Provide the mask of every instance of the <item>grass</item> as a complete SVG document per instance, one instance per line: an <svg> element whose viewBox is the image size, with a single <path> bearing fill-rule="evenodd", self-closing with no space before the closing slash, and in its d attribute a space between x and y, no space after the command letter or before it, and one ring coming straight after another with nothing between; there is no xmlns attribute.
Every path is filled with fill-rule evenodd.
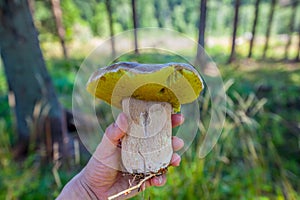
<svg viewBox="0 0 300 200"><path fill-rule="evenodd" d="M300 97L300 67L298 63L263 62L251 60L241 60L230 65L218 64L223 78L230 86L227 91L228 99L227 105L228 113L222 134L217 144L207 157L199 159L197 155L199 145L203 139L210 116L209 103L209 97L206 93L200 100L200 103L207 102L207 107L201 111L201 118L204 125L189 149L182 157L181 167L169 169L167 184L163 187L149 189L134 199L148 198L155 199L273 199L300 199L300 186L299 182L300 174L299 141ZM0 114L0 199L52 199L58 195L61 188L54 176L53 171L54 163L47 166L41 166L40 152L32 151L23 162L12 160L11 145L12 141L10 137L13 133L13 124L7 100L6 88L4 79L3 70L0 70ZM60 99L65 107L71 108L71 96L74 78L82 60L81 58L71 59L67 61L56 58L48 58L47 62L48 70L53 78L53 82ZM182 62L182 58L171 55L152 53L145 53L138 56L131 54L123 55L119 60L160 63L173 61ZM58 169L58 177L63 186L84 166L85 160L79 165L73 165L70 170L63 167ZM225 63L226 55L220 51L221 47L210 48L213 58L220 63Z"/></svg>

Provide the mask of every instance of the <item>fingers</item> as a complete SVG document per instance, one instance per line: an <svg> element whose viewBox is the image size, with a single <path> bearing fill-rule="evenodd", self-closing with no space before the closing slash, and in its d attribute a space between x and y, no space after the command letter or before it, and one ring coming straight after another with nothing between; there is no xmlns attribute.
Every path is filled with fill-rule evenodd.
<svg viewBox="0 0 300 200"><path fill-rule="evenodd" d="M117 145L119 143L119 139L121 139L125 134L128 128L128 122L125 113L120 113L115 123L111 124L106 130L105 133L109 140L113 143ZM184 122L184 118L182 114L174 114L171 116L172 122L172 127L175 127L180 125ZM183 147L183 141L180 139L176 137L178 139L173 140L174 144L173 148L176 151Z"/></svg>
<svg viewBox="0 0 300 200"><path fill-rule="evenodd" d="M179 166L181 161L181 157L176 153L175 152L172 156L170 163L172 166Z"/></svg>
<svg viewBox="0 0 300 200"><path fill-rule="evenodd" d="M118 126L121 131L122 129L122 132L126 132L128 128L128 124L127 117L125 113L120 113L116 121L116 125Z"/></svg>
<svg viewBox="0 0 300 200"><path fill-rule="evenodd" d="M178 151L184 146L184 142L181 138L174 136L172 138L172 146L174 151Z"/></svg>
<svg viewBox="0 0 300 200"><path fill-rule="evenodd" d="M114 173L117 173L117 170L121 170L120 165L121 156L120 154L120 150L118 147L120 140L125 134L128 127L127 119L125 114L121 113L117 118L115 123L111 124L106 130L104 135L100 143L97 147L94 153L92 158L87 166L87 169L95 173L95 171L103 177L108 176L113 176ZM89 178L93 180L93 177Z"/></svg>
<svg viewBox="0 0 300 200"><path fill-rule="evenodd" d="M166 182L166 174L162 174L164 175L157 176L149 180L148 184L146 185L149 186L163 186ZM174 153L171 159L170 165L171 164L173 166L178 166L180 165L181 157L176 153Z"/></svg>
<svg viewBox="0 0 300 200"><path fill-rule="evenodd" d="M163 186L166 182L166 176L164 173L163 175L157 176L151 179L150 180L150 185L155 186Z"/></svg>
<svg viewBox="0 0 300 200"><path fill-rule="evenodd" d="M166 174L165 174L158 176L154 177L147 181L145 185L143 185L142 190L143 190L148 187L151 186L163 186L166 182Z"/></svg>
<svg viewBox="0 0 300 200"><path fill-rule="evenodd" d="M120 113L115 123L112 124L106 129L105 134L107 137L112 143L116 145L118 144L120 139L124 136L128 127L128 124L126 115L124 113Z"/></svg>
<svg viewBox="0 0 300 200"><path fill-rule="evenodd" d="M172 126L173 128L178 126L182 124L184 121L184 116L181 114L172 114L171 118L172 122Z"/></svg>

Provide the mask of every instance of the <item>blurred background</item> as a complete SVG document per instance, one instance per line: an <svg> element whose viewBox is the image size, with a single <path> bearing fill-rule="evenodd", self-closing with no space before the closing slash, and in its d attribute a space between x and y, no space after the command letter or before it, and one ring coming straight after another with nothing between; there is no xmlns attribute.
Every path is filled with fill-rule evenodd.
<svg viewBox="0 0 300 200"><path fill-rule="evenodd" d="M218 66L225 84L227 95L227 115L222 134L216 146L203 160L198 157L199 145L203 140L210 118L210 95L205 91L199 101L201 108L201 122L199 126L199 133L188 151L183 154L181 167L169 169L167 185L161 188L150 188L135 199L289 199L300 199L300 58L300 0L121 0L0 0L0 50L2 61L0 65L0 199L52 199L56 197L67 182L83 168L90 156L78 138L72 115L72 91L76 73L84 59L93 49L112 36L134 28L157 27L175 30L199 42ZM183 62L182 58L176 55L155 52L139 51L138 29L130 39L134 51L120 57L116 61L136 61L146 63ZM112 113L104 109L99 110L101 116L98 121L105 127L113 121ZM182 47L182 53L191 58L199 56L175 39L158 36ZM118 45L112 41L108 53L113 56ZM82 123L87 124L89 116L82 113Z"/></svg>

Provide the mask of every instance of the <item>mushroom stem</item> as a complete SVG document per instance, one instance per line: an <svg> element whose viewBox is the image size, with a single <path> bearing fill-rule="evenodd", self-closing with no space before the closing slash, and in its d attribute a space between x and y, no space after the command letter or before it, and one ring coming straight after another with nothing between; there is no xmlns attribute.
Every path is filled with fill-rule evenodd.
<svg viewBox="0 0 300 200"><path fill-rule="evenodd" d="M129 127L125 136L122 141L122 161L125 168L129 173L142 173L146 174L158 172L160 169L165 168L169 165L173 152L171 139L172 135L171 117L172 109L171 103L164 102L144 101L131 98L122 99L123 112L127 115L129 123Z"/></svg>

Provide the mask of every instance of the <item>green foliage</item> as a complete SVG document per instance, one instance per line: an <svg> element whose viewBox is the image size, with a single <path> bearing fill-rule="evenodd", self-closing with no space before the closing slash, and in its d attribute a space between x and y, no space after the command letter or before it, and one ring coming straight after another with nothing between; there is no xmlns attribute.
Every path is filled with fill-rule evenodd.
<svg viewBox="0 0 300 200"><path fill-rule="evenodd" d="M95 13L91 18L91 27L94 34L94 35L98 35L103 37L106 36L106 38L109 34L109 29L108 22L107 11L104 3L100 3L96 5L95 9Z"/></svg>
<svg viewBox="0 0 300 200"><path fill-rule="evenodd" d="M34 20L36 28L38 29L40 33L39 38L43 41L52 40L57 37L56 36L57 30L56 32L55 24L51 10L51 6L49 1L36 1L35 4Z"/></svg>
<svg viewBox="0 0 300 200"><path fill-rule="evenodd" d="M227 90L227 116L222 135L217 144L207 157L203 159L198 158L198 146L203 141L203 137L210 119L210 103L209 94L205 93L199 102L202 106L201 115L202 123L200 127L200 132L188 151L182 155L182 163L179 168L169 168L167 184L161 188L150 188L144 192L144 197L160 199L283 199L286 192L294 199L299 198L299 155L297 134L290 126L294 127L300 117L297 111L299 99L300 69L296 67L287 70L288 65L254 62L246 64L242 62L231 65L221 66L221 73L226 81L224 86ZM40 162L40 152L31 152L24 162L20 163L12 159L9 131L10 127L3 117L0 121L0 165L1 169L0 174L0 198L17 199L15 198L28 199L55 198L61 189L57 183L52 172L53 166L41 167ZM49 59L46 66L50 72L60 99L65 99L64 104L70 108L72 86L76 71L79 67L82 60L72 59L68 61L57 59ZM149 63L184 62L183 58L169 54L164 54L160 52L142 52L138 55L130 53L121 57L117 61L133 61ZM59 178L63 185L78 171L79 166L73 166L72 173L62 168L58 169ZM102 127L107 126L107 122L112 120L111 113L105 114L110 109L101 109L97 110L107 117L99 119ZM218 55L221 47L212 50L213 54L222 60ZM2 115L8 115L9 109L3 104L6 110ZM7 98L2 100L7 103ZM82 168L86 162L82 162Z"/></svg>
<svg viewBox="0 0 300 200"><path fill-rule="evenodd" d="M196 37L198 30L200 6L200 1L192 0L181 1L179 0L164 0L160 1L156 0L139 0L137 4L138 23L140 28L147 27L155 27L170 28L189 35L189 36ZM105 1L93 0L81 1L83 0L65 0L61 2L63 14L63 23L66 29L66 37L68 41L77 38L87 41L93 36L105 38L109 37L108 14L105 5ZM234 12L234 1L222 0L213 0L207 2L206 36L231 36L232 32ZM40 37L41 41L58 40L51 11L51 4L47 1L36 1L36 7L34 15L36 25L40 33ZM126 1L116 0L111 2L113 21L113 26L116 34L133 28L131 1L127 0ZM242 36L248 42L254 18L254 0L246 0L241 3L239 18L238 36ZM275 13L271 35L285 34L289 33L289 29L290 17L292 13L292 6L287 6L283 7L278 3L275 9ZM270 9L270 1L261 1L257 29L257 35L261 36L265 35L267 22ZM297 14L295 20L294 31L295 33L300 25L300 14ZM285 43L285 39L281 37L278 41ZM300 5L297 12L300 13Z"/></svg>
<svg viewBox="0 0 300 200"><path fill-rule="evenodd" d="M174 5L174 11L172 15L172 18L173 26L177 31L185 33L186 31L186 27L187 27L186 23L184 19L184 7L180 5L176 5L175 7Z"/></svg>
<svg viewBox="0 0 300 200"><path fill-rule="evenodd" d="M210 154L204 159L197 159L198 151L197 147L201 142L210 118L210 101L207 93L199 100L202 105L201 117L202 121L201 132L188 151L183 155L181 167L169 169L168 176L168 183L162 188L151 188L144 193L145 197L162 199L284 199L286 194L291 199L299 199L299 168L299 115L300 71L299 66L279 63L255 62L248 61L221 66L221 71L228 88L227 117L222 135L218 143ZM29 156L22 162L14 161L12 153L13 121L8 103L7 86L3 69L0 65L0 199L52 199L56 197L61 189L55 180L52 172L53 166L40 167L41 156L40 152L30 152ZM192 0L183 1L177 0L142 0L137 2L140 27L157 26L171 28L190 35L194 37L197 33L200 1ZM108 37L108 21L104 1L92 0L62 0L61 4L67 40L79 39L85 42L90 40L93 36ZM50 73L59 98L65 107L71 108L71 98L74 79L82 59L71 59L67 60L47 58L47 67ZM234 0L213 0L208 2L206 34L218 38L232 34L233 7ZM36 1L34 17L36 25L40 33L39 39L43 42L57 40L55 28L49 1ZM113 13L114 26L116 33L133 28L130 0L111 1ZM129 54L120 57L117 61L134 61L148 63L185 62L181 57L159 52L143 52L139 55ZM251 31L254 9L254 0L244 0L241 5L240 16L240 24L238 33L241 37L247 32ZM276 6L274 24L271 35L287 33L292 8ZM214 46L207 45L207 50L217 63L224 63L227 59L228 46L218 41ZM257 33L262 36L266 30L266 21L269 13L270 1L261 1ZM271 37L270 54L278 58L278 52L275 47L286 44L281 38ZM78 171L74 169L72 173L65 169L58 169L60 179L63 185ZM104 117L98 120L104 128L112 118L111 113L106 113L110 110L105 108L97 110ZM238 56L245 56L248 51L248 44L242 43L237 46ZM295 31L300 25L299 6L295 22ZM259 57L262 49L256 48L254 54L255 58ZM256 40L256 46L262 47L261 40ZM51 50L56 51L55 45L51 44Z"/></svg>
<svg viewBox="0 0 300 200"><path fill-rule="evenodd" d="M124 31L133 28L132 15L131 5L129 0L124 1L120 0L116 0L118 1L112 1L112 7L114 19L118 27L118 32Z"/></svg>
<svg viewBox="0 0 300 200"><path fill-rule="evenodd" d="M175 56L171 54L164 54L158 53L154 52L156 53L142 53L137 55L133 53L130 53L122 56L115 61L117 62L126 61L144 63L157 63L174 62L184 62L183 58L179 57L180 56ZM155 60L154 58L155 56Z"/></svg>
<svg viewBox="0 0 300 200"><path fill-rule="evenodd" d="M153 5L154 3L154 14L157 21L158 27L168 27L167 22L168 21L170 20L170 12L168 6L168 2L165 0L154 0Z"/></svg>
<svg viewBox="0 0 300 200"><path fill-rule="evenodd" d="M199 149L197 148L202 141L210 118L210 102L208 92L198 101L202 106L201 115L202 123L200 127L201 131L189 150L182 156L182 163L179 168L169 168L167 185L161 188L151 188L144 193L144 197L159 199L300 199L299 182L300 172L299 147L300 71L299 66L287 64L248 61L221 66L221 72L226 83L227 93L227 116L222 135L217 144L209 155L202 160L197 157ZM14 138L14 123L8 103L7 86L3 66L0 67L0 199L54 199L59 193L61 188L54 177L52 165L41 167L41 151L31 152L22 162L13 160L12 145ZM200 1L194 0L142 0L137 1L139 21L139 27L157 26L171 28L189 35L195 38L198 30ZM104 38L109 36L107 11L103 0L62 0L61 4L67 41L72 42L78 39L84 42L89 41L94 35ZM53 83L60 100L66 108L71 108L71 98L75 76L82 59L71 59L67 60L47 58L47 67L53 79ZM207 6L206 36L218 38L232 35L232 24L234 13L234 0L210 0ZM35 24L40 34L39 38L42 43L50 42L52 51L56 51L56 46L52 42L57 39L55 26L49 1L35 1L35 10L34 14ZM273 37L277 34L287 34L292 8L276 5L269 54L278 59L283 50L276 47L285 45L286 37ZM238 34L246 40L237 46L238 56L245 56L248 52L248 43L244 34L251 31L254 15L254 0L243 0L241 5ZM130 0L111 0L115 33L118 33L132 28L132 14ZM139 55L129 54L120 57L117 61L134 61L148 63L185 62L181 57L159 52L143 52ZM226 63L229 47L218 40L213 46L207 44L207 50L218 63ZM261 2L257 30L258 36L265 35L267 19L270 11L270 1L265 0ZM63 185L78 172L78 168L82 168L87 162L83 162L81 166L73 166L71 173L62 167L58 169L58 177ZM105 127L113 119L108 107L95 110L106 118L99 118L100 126ZM300 7L298 6L297 14L295 19L294 32L300 27ZM262 48L255 48L254 58L260 58ZM257 39L256 43L257 47L262 47L262 40Z"/></svg>
<svg viewBox="0 0 300 200"><path fill-rule="evenodd" d="M7 85L4 71L4 67L2 65L2 61L0 61L0 95L2 95L6 93L7 89Z"/></svg>
<svg viewBox="0 0 300 200"><path fill-rule="evenodd" d="M106 8L104 2L99 2L95 0L81 1L75 0L73 4L78 10L79 8L79 17L81 17L81 21L84 21L92 31L93 35L103 37L107 37L109 32L107 14Z"/></svg>
<svg viewBox="0 0 300 200"><path fill-rule="evenodd" d="M59 192L59 188L55 187L55 185L53 177L43 173L40 168L38 155L34 153L29 156L21 163L13 160L12 147L7 133L5 121L0 119L0 169L1 167L0 174L0 199L41 199L39 198L48 199L53 199L55 195Z"/></svg>
<svg viewBox="0 0 300 200"><path fill-rule="evenodd" d="M154 3L151 1L143 0L139 0L141 1L137 1L138 17L138 23L142 25L142 27L157 27L158 25L157 20L155 17L155 10Z"/></svg>
<svg viewBox="0 0 300 200"><path fill-rule="evenodd" d="M288 34L289 32L289 26L292 12L292 7L277 7L278 12L275 13L274 20L276 21L280 21L280 23L276 23L273 25L275 25L274 29L276 30L276 33L281 34Z"/></svg>
<svg viewBox="0 0 300 200"><path fill-rule="evenodd" d="M47 62L47 67L51 76L52 78L53 76L53 83L57 93L62 95L58 95L61 102L66 108L71 109L72 107L72 97L71 97L73 89L73 84L75 80L76 73L79 68L82 61L81 59L71 59L67 60L61 59L52 59Z"/></svg>
<svg viewBox="0 0 300 200"><path fill-rule="evenodd" d="M61 2L61 7L63 15L63 23L66 33L66 38L67 40L71 40L74 36L75 33L76 35L76 31L74 34L74 26L78 25L79 24L85 24L85 22L81 19L80 15L80 11L79 7L76 7L72 0L64 0L62 1Z"/></svg>
<svg viewBox="0 0 300 200"><path fill-rule="evenodd" d="M4 66L3 68L2 63L0 60L0 131L5 125L7 129L11 129L9 130L11 131L7 132L9 138L9 142L12 142L13 140L13 133L12 135L13 129L13 120L11 117L11 112L8 100L8 96L7 92L8 88L4 71Z"/></svg>
<svg viewBox="0 0 300 200"><path fill-rule="evenodd" d="M252 5L245 5L241 7L239 15L239 32L241 36L244 33L253 31L252 30L252 26L254 18L254 6Z"/></svg>

